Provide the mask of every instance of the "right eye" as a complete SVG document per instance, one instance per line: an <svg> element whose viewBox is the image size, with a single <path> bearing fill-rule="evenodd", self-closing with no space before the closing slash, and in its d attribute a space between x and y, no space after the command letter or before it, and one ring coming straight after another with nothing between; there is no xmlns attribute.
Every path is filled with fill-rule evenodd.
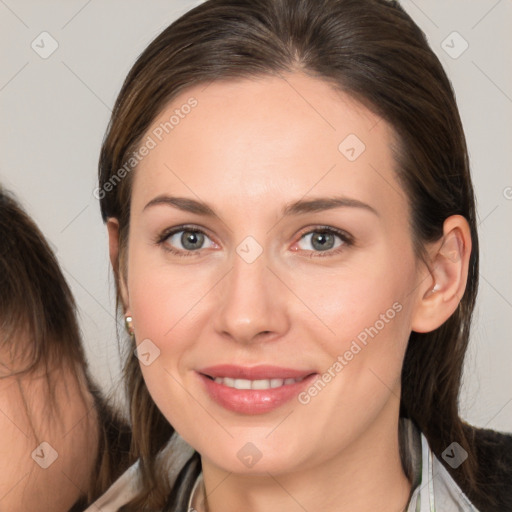
<svg viewBox="0 0 512 512"><path fill-rule="evenodd" d="M202 249L216 247L216 244L201 230L197 228L188 228L185 226L181 226L164 232L158 239L158 243L164 246L165 249L179 256L190 256L198 252ZM205 243L209 244L205 247Z"/></svg>

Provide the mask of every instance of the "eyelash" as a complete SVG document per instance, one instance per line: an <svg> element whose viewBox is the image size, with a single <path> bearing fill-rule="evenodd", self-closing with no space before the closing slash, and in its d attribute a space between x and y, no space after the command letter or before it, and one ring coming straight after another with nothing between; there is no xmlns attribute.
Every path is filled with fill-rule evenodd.
<svg viewBox="0 0 512 512"><path fill-rule="evenodd" d="M337 236L341 239L342 243L339 247L325 251L311 251L311 258L316 257L325 257L334 256L345 250L349 247L354 245L354 238L346 232L329 226L319 226L302 232L297 243L305 236L312 233L323 234L333 234ZM177 250L164 243L173 235L183 231L202 234L209 238L206 232L194 226L183 225L165 230L156 238L155 243L174 255L180 257L187 257L198 256L202 250L188 251Z"/></svg>

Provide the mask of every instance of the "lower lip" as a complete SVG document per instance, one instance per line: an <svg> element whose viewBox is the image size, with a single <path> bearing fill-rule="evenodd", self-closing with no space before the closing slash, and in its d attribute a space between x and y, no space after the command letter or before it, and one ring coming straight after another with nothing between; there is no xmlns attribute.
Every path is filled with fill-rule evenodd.
<svg viewBox="0 0 512 512"><path fill-rule="evenodd" d="M274 410L298 395L302 390L311 384L318 374L313 374L296 383L263 390L241 390L226 386L216 382L203 374L197 373L211 398L220 405L231 411L247 414L261 414Z"/></svg>

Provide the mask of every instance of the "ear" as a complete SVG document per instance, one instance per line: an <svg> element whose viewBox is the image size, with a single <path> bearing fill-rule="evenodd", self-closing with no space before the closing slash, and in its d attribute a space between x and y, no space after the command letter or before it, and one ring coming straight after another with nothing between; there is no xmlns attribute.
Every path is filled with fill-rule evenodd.
<svg viewBox="0 0 512 512"><path fill-rule="evenodd" d="M107 227L109 242L109 255L120 297L123 305L124 313L128 315L130 314L129 302L129 298L122 265L120 264L119 243L119 224L118 219L112 217L107 219Z"/></svg>
<svg viewBox="0 0 512 512"><path fill-rule="evenodd" d="M463 216L455 215L446 219L443 226L443 238L427 247L429 258L428 266L423 275L419 276L420 282L416 290L417 298L412 318L412 330L418 332L430 332L442 325L456 310L464 293L466 287L472 244L469 224Z"/></svg>

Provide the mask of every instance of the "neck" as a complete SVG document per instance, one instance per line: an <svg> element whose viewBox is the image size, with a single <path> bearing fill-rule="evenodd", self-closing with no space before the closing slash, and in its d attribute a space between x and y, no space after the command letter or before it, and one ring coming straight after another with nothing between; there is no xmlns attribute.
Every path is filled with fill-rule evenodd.
<svg viewBox="0 0 512 512"><path fill-rule="evenodd" d="M321 510L325 512L368 512L378 510L382 512L400 512L406 509L411 490L411 484L404 473L399 453L398 426L398 413L395 418L385 424L373 425L347 448L315 466L307 466L284 473L237 474L225 471L203 457L202 466L206 503L202 503L204 494L194 502L197 511L218 512L236 512L243 510L250 512L302 512L306 510Z"/></svg>

